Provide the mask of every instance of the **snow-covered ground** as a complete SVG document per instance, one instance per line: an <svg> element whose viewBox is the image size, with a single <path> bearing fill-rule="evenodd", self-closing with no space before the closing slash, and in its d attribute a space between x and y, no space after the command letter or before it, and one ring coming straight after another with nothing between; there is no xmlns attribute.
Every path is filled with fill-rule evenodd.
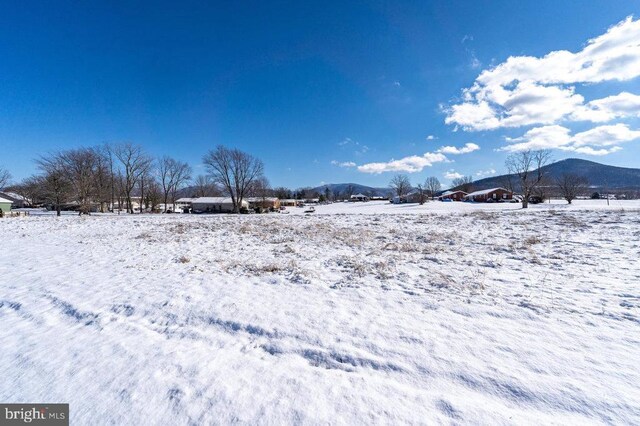
<svg viewBox="0 0 640 426"><path fill-rule="evenodd" d="M263 215L202 215L25 217L0 220L0 366L0 402L70 402L71 424L313 424L442 423L503 424L640 424L640 203L599 201L535 206L524 212L515 204L428 203L423 206L380 203L344 203L317 207L315 214Z"/></svg>
<svg viewBox="0 0 640 426"><path fill-rule="evenodd" d="M373 201L369 202L342 202L325 205L314 205L317 214L398 214L421 213L455 213L480 211L492 211L521 210L521 203L481 203L459 202L448 202L432 201L421 205L414 203L395 205L387 201ZM576 200L569 204L563 200L553 199L551 203L547 202L539 204L530 204L529 209L533 211L548 210L564 211L569 210L640 210L640 200L609 200L609 204L606 200ZM291 213L299 214L304 213L305 208L298 208L288 207L287 210Z"/></svg>

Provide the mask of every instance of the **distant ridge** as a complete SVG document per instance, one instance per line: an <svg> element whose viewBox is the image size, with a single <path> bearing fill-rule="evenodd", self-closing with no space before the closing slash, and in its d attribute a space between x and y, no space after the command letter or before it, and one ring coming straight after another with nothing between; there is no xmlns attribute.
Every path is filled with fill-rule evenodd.
<svg viewBox="0 0 640 426"><path fill-rule="evenodd" d="M599 188L611 190L636 190L640 189L640 169L634 168L627 168L607 165L587 160L574 158L570 158L547 165L542 169L552 180L564 174L573 174L585 177L588 181L590 186L595 189ZM505 175L495 176L482 179L474 182L473 185L474 190L480 190L494 187L507 186L510 175L506 174Z"/></svg>
<svg viewBox="0 0 640 426"><path fill-rule="evenodd" d="M346 194L350 188L352 194L356 194L361 193L368 196L388 196L392 191L390 188L372 187L354 183L339 183L337 184L327 184L312 188L312 192L317 192L321 194L325 192L326 188L329 188L332 194Z"/></svg>

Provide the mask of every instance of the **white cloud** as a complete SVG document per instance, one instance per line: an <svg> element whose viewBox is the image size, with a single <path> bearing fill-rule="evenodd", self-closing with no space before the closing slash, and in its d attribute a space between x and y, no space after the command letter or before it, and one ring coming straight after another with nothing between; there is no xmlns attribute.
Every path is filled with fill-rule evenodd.
<svg viewBox="0 0 640 426"><path fill-rule="evenodd" d="M640 117L640 96L626 92L604 98L595 100L588 103L583 107L576 110L571 114L571 119L579 121L606 122L617 118L636 117Z"/></svg>
<svg viewBox="0 0 640 426"><path fill-rule="evenodd" d="M588 41L583 49L575 53L564 50L551 52L543 57L521 56L510 57L498 66L482 71L472 86L463 91L463 102L446 109L446 123L460 125L465 130L488 130L506 127L516 127L535 124L551 125L563 120L585 120L599 122L627 116L639 116L638 96L626 92L585 103L582 95L576 93L573 85L611 81L627 81L640 75L640 21L630 17L610 28L603 34Z"/></svg>
<svg viewBox="0 0 640 426"><path fill-rule="evenodd" d="M434 140L438 138L433 135L428 135L426 138L426 140Z"/></svg>
<svg viewBox="0 0 640 426"><path fill-rule="evenodd" d="M382 162L370 163L358 166L358 171L365 173L379 174L385 172L409 172L407 173L419 172L426 167L431 167L434 163L447 162L448 160L446 156L440 153L432 153L428 152L421 156L410 156L397 160L391 160L388 162Z"/></svg>
<svg viewBox="0 0 640 426"><path fill-rule="evenodd" d="M575 152L584 154L588 155L599 156L607 155L618 151L622 149L621 147L614 147L606 149L607 148L599 149L594 149L590 147L580 147L575 149Z"/></svg>
<svg viewBox="0 0 640 426"><path fill-rule="evenodd" d="M451 180L458 179L464 177L464 175L457 172L456 173L453 169L444 173L443 175L446 179Z"/></svg>
<svg viewBox="0 0 640 426"><path fill-rule="evenodd" d="M339 162L335 160L332 160L331 163L332 165L336 165L336 166L348 168L351 167L355 167L357 163L353 162L349 161L350 162Z"/></svg>
<svg viewBox="0 0 640 426"><path fill-rule="evenodd" d="M459 148L452 146L444 146L440 148L437 152L447 154L464 154L472 152L481 149L478 145L474 143L466 143L463 148Z"/></svg>
<svg viewBox="0 0 640 426"><path fill-rule="evenodd" d="M544 149L558 149L569 145L571 142L570 130L565 127L557 125L553 125L535 128L528 131L522 136L517 138L505 138L510 145L500 149L506 151L516 151Z"/></svg>
<svg viewBox="0 0 640 426"><path fill-rule="evenodd" d="M596 127L589 130L577 133L572 136L568 128L557 125L539 127L529 130L520 138L505 138L509 144L500 150L512 152L527 150L546 149L556 149L575 152L590 155L606 155L621 150L620 145L640 138L640 131L630 129L626 124L619 123L612 125L605 125Z"/></svg>
<svg viewBox="0 0 640 426"><path fill-rule="evenodd" d="M483 170L479 170L476 174L477 177L482 177L494 175L498 172L496 170L492 168L493 169Z"/></svg>
<svg viewBox="0 0 640 426"><path fill-rule="evenodd" d="M587 131L575 134L573 138L574 144L577 147L589 146L594 147L601 147L616 146L622 143L631 141L640 138L640 131L632 130L625 124L617 123L619 124L600 126Z"/></svg>

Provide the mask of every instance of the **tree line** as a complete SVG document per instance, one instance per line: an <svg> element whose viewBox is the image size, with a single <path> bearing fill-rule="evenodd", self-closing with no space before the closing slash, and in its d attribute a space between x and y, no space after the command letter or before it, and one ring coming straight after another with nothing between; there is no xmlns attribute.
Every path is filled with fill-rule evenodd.
<svg viewBox="0 0 640 426"><path fill-rule="evenodd" d="M236 149L219 146L205 154L203 161L208 173L193 178L193 169L188 163L166 156L154 158L140 145L129 143L122 143L78 148L48 153L40 156L35 160L38 172L13 185L9 185L12 176L4 169L0 167L0 190L5 189L17 193L35 205L48 205L60 215L63 208L70 206L80 214L87 214L95 209L100 212L123 211L134 214L134 198L139 200L136 211L157 211L161 205L165 212L174 210L179 193L189 187L191 197L222 196L231 197L235 211L239 212L243 199L251 195L266 196L267 181L263 174L264 168L262 161L251 155Z"/></svg>

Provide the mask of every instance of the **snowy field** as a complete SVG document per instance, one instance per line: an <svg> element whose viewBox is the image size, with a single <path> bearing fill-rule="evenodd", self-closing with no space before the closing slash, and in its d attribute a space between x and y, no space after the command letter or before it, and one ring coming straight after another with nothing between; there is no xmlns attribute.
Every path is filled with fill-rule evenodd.
<svg viewBox="0 0 640 426"><path fill-rule="evenodd" d="M288 215L202 215L21 217L0 220L0 342L0 402L69 402L72 424L495 424L640 424L640 202L598 201L537 205L525 212L516 204L428 203L424 206L377 203L344 203L318 207L312 216L293 208Z"/></svg>

